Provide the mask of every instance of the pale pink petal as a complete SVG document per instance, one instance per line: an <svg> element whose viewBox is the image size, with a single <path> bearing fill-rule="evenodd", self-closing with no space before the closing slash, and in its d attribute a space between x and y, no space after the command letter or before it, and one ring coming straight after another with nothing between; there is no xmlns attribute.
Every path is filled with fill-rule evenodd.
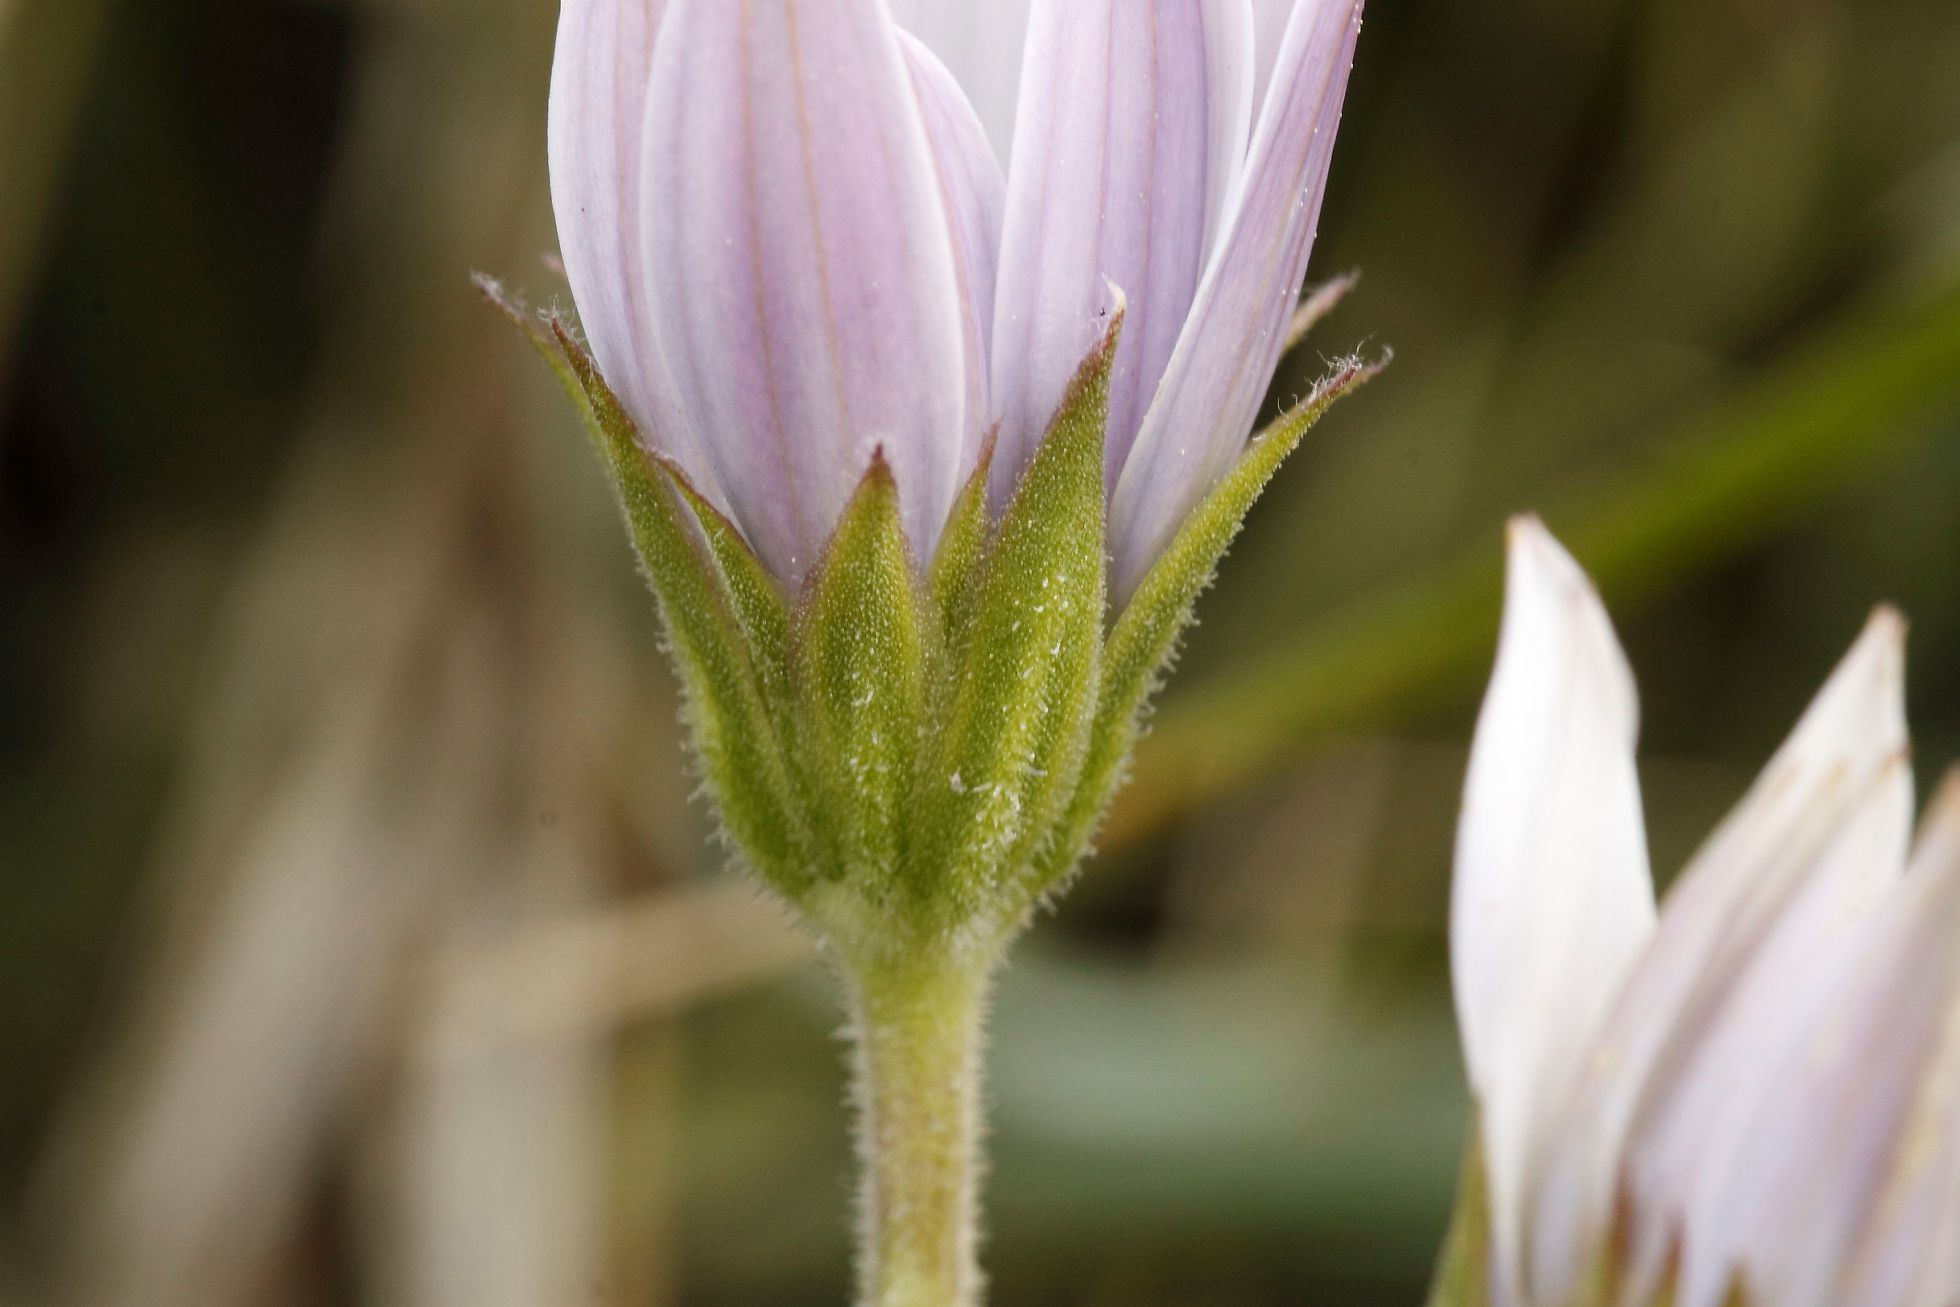
<svg viewBox="0 0 1960 1307"><path fill-rule="evenodd" d="M999 159L1009 158L1031 0L892 0L892 13L902 26L922 40L953 74L977 113Z"/></svg>
<svg viewBox="0 0 1960 1307"><path fill-rule="evenodd" d="M1243 0L1035 0L1009 180L992 353L994 406L1002 423L994 466L994 497L1004 499L1039 442L1081 361L1104 335L1112 285L1127 296L1128 312L1110 383L1107 461L1113 482L1174 347L1203 272L1207 228L1227 200L1247 98L1250 23Z"/></svg>
<svg viewBox="0 0 1960 1307"><path fill-rule="evenodd" d="M642 198L639 175L647 86L664 0L565 0L561 7L548 110L548 151L553 202L562 258L584 332L601 370L651 445L688 467L705 493L720 503L720 495L688 424L677 413L672 382L650 329L652 296L639 237Z"/></svg>
<svg viewBox="0 0 1960 1307"><path fill-rule="evenodd" d="M1176 531L1188 512L1242 452L1276 366L1306 273L1362 15L1362 0L1301 0L1286 30L1240 183L1235 189L1228 218L1163 379L1117 480L1112 506L1114 593L1121 603Z"/></svg>
<svg viewBox="0 0 1960 1307"><path fill-rule="evenodd" d="M1528 1188L1545 1152L1544 1124L1562 1102L1607 1010L1654 921L1654 908L1634 762L1637 710L1633 681L1598 595L1574 562L1534 519L1519 519L1511 527L1507 592L1496 666L1476 729L1458 834L1451 911L1452 973L1461 1034L1482 1130L1494 1232L1493 1281L1501 1303L1517 1302Z"/></svg>
<svg viewBox="0 0 1960 1307"><path fill-rule="evenodd" d="M1817 1116L1854 1113L1877 1126L1883 1181L1867 1206L1855 1247L1830 1286L1833 1307L1949 1307L1960 1291L1960 946L1960 772L1948 777L1930 808L1908 874L1869 950L1871 975L1843 1000L1848 1039L1840 1066L1856 1102L1832 1103L1824 1083L1808 1083L1814 1116L1802 1150L1836 1171L1805 1180L1861 1192L1874 1169L1871 1148L1845 1150L1838 1127ZM1778 1278L1766 1265L1770 1241L1787 1230L1788 1213L1771 1210L1752 1232L1756 1275L1767 1287ZM1853 1218L1829 1207L1812 1218L1828 1226L1841 1226ZM1833 1205L1839 1193L1820 1199Z"/></svg>
<svg viewBox="0 0 1960 1307"><path fill-rule="evenodd" d="M1745 1233L1758 1213L1777 1200L1773 1180L1796 1154L1822 1152L1796 1088L1833 1069L1833 1042L1851 1034L1833 1014L1860 959L1870 948L1875 912L1900 883L1910 831L1912 794L1909 768L1899 756L1843 818L1839 828L1795 878L1783 903L1720 993L1708 996L1700 1029L1683 1033L1689 1044L1671 1076L1652 1085L1628 1146L1627 1175L1633 1200L1635 1272L1658 1278L1666 1258L1679 1253L1676 1307L1721 1307L1742 1259ZM1787 1265L1824 1254L1826 1239L1789 1251ZM1840 1141L1854 1137L1866 1122L1846 1119L1835 1127Z"/></svg>
<svg viewBox="0 0 1960 1307"><path fill-rule="evenodd" d="M882 0L671 0L655 54L645 145L643 231L650 277L659 288L653 319L680 397L739 524L772 570L794 584L811 564L876 450L882 448L895 473L909 541L921 558L930 555L957 489L966 415L963 336L953 244L916 91Z"/></svg>
<svg viewBox="0 0 1960 1307"><path fill-rule="evenodd" d="M1262 103L1274 69L1286 28L1294 10L1302 3L1310 4L1311 0L1252 0L1255 27L1256 53L1253 89L1256 103Z"/></svg>
<svg viewBox="0 0 1960 1307"><path fill-rule="evenodd" d="M918 94L934 158L955 251L964 334L968 411L965 449L959 465L962 485L975 463L992 424L988 362L1005 185L1002 172L977 117L949 72L930 50L909 34L902 34L902 43Z"/></svg>
<svg viewBox="0 0 1960 1307"><path fill-rule="evenodd" d="M1252 0L1207 0L1205 33L1208 84L1210 92L1204 236L1202 244L1207 262L1218 245L1243 180L1256 97L1257 43Z"/></svg>
<svg viewBox="0 0 1960 1307"><path fill-rule="evenodd" d="M1586 1069L1569 1118L1559 1123L1551 1164L1536 1200L1531 1270L1536 1295L1553 1301L1569 1290L1610 1215L1619 1159L1629 1136L1658 1091L1683 1073L1741 976L1828 850L1897 764L1906 746L1903 700L1903 622L1885 609L1875 616L1745 798L1683 872L1668 898L1655 938L1635 967Z"/></svg>
<svg viewBox="0 0 1960 1307"><path fill-rule="evenodd" d="M1849 972L1812 1014L1802 1044L1780 1064L1781 1085L1733 1148L1741 1157L1726 1201L1711 1208L1690 1236L1715 1246L1744 1267L1745 1279L1762 1301L1792 1307L1844 1307L1847 1272L1873 1222L1914 1224L1912 1208L1885 1210L1888 1198L1943 1200L1942 1184L1930 1194L1914 1194L1924 1164L1943 1151L1937 1127L1954 1112L1951 1081L1941 1086L1931 1073L1954 1033L1960 975L1960 866L1948 835L1944 854L1921 858L1869 924ZM1936 1127L1929 1133L1915 1128L1914 1114L1923 1107L1934 1110L1916 1125Z"/></svg>

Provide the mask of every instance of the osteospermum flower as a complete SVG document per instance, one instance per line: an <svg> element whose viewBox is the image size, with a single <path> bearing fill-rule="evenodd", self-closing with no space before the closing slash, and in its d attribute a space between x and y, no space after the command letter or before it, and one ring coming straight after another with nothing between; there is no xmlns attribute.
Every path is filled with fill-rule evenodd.
<svg viewBox="0 0 1960 1307"><path fill-rule="evenodd" d="M1913 845L1899 616L1880 610L1748 794L1692 860L1656 913L1634 764L1636 709L1633 681L1598 598L1576 565L1534 520L1512 526L1508 590L1497 664L1476 733L1458 842L1451 926L1455 989L1468 1068L1478 1107L1484 1217L1459 1226L1457 1301L1536 1306L1668 1302L1674 1307L1949 1307L1960 1300L1960 776L1947 780Z"/></svg>
<svg viewBox="0 0 1960 1307"><path fill-rule="evenodd" d="M903 28L879 0L564 0L554 67L549 127L552 188L566 270L594 355L650 445L673 460L788 585L800 583L878 452L890 463L913 556L931 559L956 496L994 440L989 482L997 512L1012 493L1084 359L1097 347L1121 296L1128 318L1110 375L1104 450L1113 594L1126 598L1196 503L1238 459L1286 341L1308 261L1361 14L1362 0L986 0L908 0L899 7L938 52Z"/></svg>

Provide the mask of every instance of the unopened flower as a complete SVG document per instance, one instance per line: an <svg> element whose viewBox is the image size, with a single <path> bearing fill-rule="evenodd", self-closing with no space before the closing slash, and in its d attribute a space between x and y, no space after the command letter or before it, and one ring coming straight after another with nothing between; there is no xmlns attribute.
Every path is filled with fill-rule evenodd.
<svg viewBox="0 0 1960 1307"><path fill-rule="evenodd" d="M1110 377L1104 450L1113 594L1126 598L1199 500L1238 460L1283 348L1309 259L1363 0L1299 0L1286 4L1229 0L899 0L904 17L943 46L937 53L898 25L883 0L564 0L549 109L552 187L566 269L593 353L648 441L735 523L775 575L794 587L817 558L877 452L891 464L913 557L930 561L957 495L994 439L990 481L995 512L1004 506L1122 296L1129 315ZM998 137L1013 86L1019 88L1006 170L967 92L977 94Z"/></svg>
<svg viewBox="0 0 1960 1307"><path fill-rule="evenodd" d="M1668 1303L1675 1307L1948 1307L1960 1299L1960 776L1946 781L1914 845L1902 688L1902 619L1882 608L1749 792L1685 869L1656 913L1634 763L1636 704L1632 679L1599 599L1576 565L1534 520L1512 528L1508 588L1498 659L1475 739L1458 842L1451 926L1455 990L1480 1133L1482 1219L1459 1226L1457 1301L1537 1307Z"/></svg>
<svg viewBox="0 0 1960 1307"><path fill-rule="evenodd" d="M1340 291L1341 282L1299 305L1363 0L897 0L910 31L881 0L563 0L549 114L550 170L562 252L586 341L555 313L541 321L485 285L554 367L594 437L658 602L684 695L688 736L731 846L819 935L846 982L857 1040L865 1182L860 1301L878 1307L967 1307L976 1300L977 1036L989 981L1010 942L1084 858L1195 602L1264 486L1322 411L1374 369L1349 359L1255 438L1248 436L1281 355Z"/></svg>

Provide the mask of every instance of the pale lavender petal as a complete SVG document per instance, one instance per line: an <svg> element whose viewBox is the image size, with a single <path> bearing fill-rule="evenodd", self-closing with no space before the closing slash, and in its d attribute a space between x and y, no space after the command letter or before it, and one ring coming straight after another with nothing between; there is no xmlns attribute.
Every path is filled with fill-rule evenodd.
<svg viewBox="0 0 1960 1307"><path fill-rule="evenodd" d="M1301 0L1252 0L1256 48L1253 85L1255 104L1262 103L1272 75L1289 19Z"/></svg>
<svg viewBox="0 0 1960 1307"><path fill-rule="evenodd" d="M1235 204L1247 161L1247 150L1256 99L1257 45L1252 0L1207 0L1205 33L1209 99L1205 223L1202 246L1208 261Z"/></svg>
<svg viewBox="0 0 1960 1307"><path fill-rule="evenodd" d="M1850 810L1809 867L1802 868L1774 918L1719 994L1710 996L1707 1016L1682 1035L1689 1048L1676 1059L1673 1074L1652 1086L1628 1147L1627 1175L1633 1197L1632 1257L1636 1271L1658 1277L1666 1260L1678 1252L1676 1307L1721 1307L1740 1264L1749 1220L1775 1197L1768 1183L1783 1164L1783 1154L1817 1150L1805 1137L1818 1123L1805 1118L1796 1088L1829 1068L1822 1046L1835 1038L1833 1012L1860 957L1869 949L1875 911L1900 884L1910 832L1912 789L1909 769L1901 756L1886 768L1868 794ZM1850 1138L1862 1123L1839 1122L1840 1138ZM1800 1255L1820 1255L1827 1240L1819 1239Z"/></svg>
<svg viewBox="0 0 1960 1307"><path fill-rule="evenodd" d="M587 340L604 376L640 426L648 442L686 467L711 499L721 498L690 427L678 417L671 381L650 329L652 295L639 236L642 197L639 179L647 86L664 0L566 0L561 7L548 110L548 151L553 202L562 258Z"/></svg>
<svg viewBox="0 0 1960 1307"><path fill-rule="evenodd" d="M1932 817L1929 836L1867 932L1855 967L1811 1023L1806 1042L1785 1066L1780 1092L1746 1132L1740 1182L1697 1234L1734 1252L1760 1301L1792 1307L1845 1307L1864 1239L1912 1233L1930 1241L1918 1250L1924 1267L1946 1205L1953 1176L1936 1172L1953 1157L1955 1036L1960 1033L1960 836L1951 792ZM1884 1307L1904 1307L1912 1295L1900 1294ZM1944 1303L1960 1286L1948 1281Z"/></svg>
<svg viewBox="0 0 1960 1307"><path fill-rule="evenodd" d="M649 271L660 288L653 319L684 407L703 439L737 522L774 572L793 583L808 569L877 448L882 448L896 475L908 538L921 559L930 555L956 492L965 421L964 351L954 250L918 99L882 0L672 0L657 45L648 108L643 225Z"/></svg>
<svg viewBox="0 0 1960 1307"><path fill-rule="evenodd" d="M1306 273L1363 10L1362 0L1299 0L1286 31L1230 214L1168 368L1116 483L1112 507L1114 591L1119 603L1130 593L1190 510L1241 454L1275 368Z"/></svg>
<svg viewBox="0 0 1960 1307"><path fill-rule="evenodd" d="M1657 1090L1679 1075L1751 957L1755 955L1823 855L1897 764L1907 746L1903 706L1903 622L1894 611L1879 611L1747 795L1681 874L1665 905L1654 940L1634 968L1581 1080L1568 1118L1555 1124L1557 1143L1534 1206L1531 1276L1535 1296L1554 1301L1571 1288L1589 1251L1588 1236L1607 1223L1614 1198L1613 1183L1626 1141Z"/></svg>
<svg viewBox="0 0 1960 1307"><path fill-rule="evenodd" d="M1545 1153L1544 1123L1555 1116L1631 963L1651 931L1655 912L1634 762L1637 708L1632 677L1598 596L1579 568L1536 520L1522 518L1511 527L1507 592L1496 666L1476 729L1458 834L1450 920L1452 975L1462 1037L1482 1133L1491 1204L1494 1294L1501 1305L1518 1301L1528 1189Z"/></svg>
<svg viewBox="0 0 1960 1307"><path fill-rule="evenodd" d="M959 467L962 485L975 463L992 424L988 362L1005 185L1003 175L979 120L946 67L916 38L902 33L902 43L918 95L932 149L956 256L961 313L964 329L968 416L965 446Z"/></svg>
<svg viewBox="0 0 1960 1307"><path fill-rule="evenodd" d="M1894 917L1872 948L1872 960L1894 992L1873 998L1853 1016L1863 1038L1893 1036L1886 1050L1854 1049L1845 1061L1858 1066L1857 1087L1881 1103L1864 1102L1849 1110L1886 1117L1901 1090L1911 1093L1910 1113L1885 1159L1886 1177L1838 1285L1834 1307L1949 1307L1960 1284L1960 965L1960 789L1960 771L1949 775L1932 803ZM1773 1224L1756 1234L1759 1244L1776 1234Z"/></svg>
<svg viewBox="0 0 1960 1307"><path fill-rule="evenodd" d="M992 481L996 499L1004 499L1041 438L1084 356L1103 338L1112 285L1128 296L1128 314L1111 378L1106 452L1112 483L1175 345L1203 269L1207 224L1225 204L1238 150L1231 119L1244 120L1249 55L1247 0L1036 0L1030 22L1027 60L1008 186L992 358L994 407L1002 423Z"/></svg>
<svg viewBox="0 0 1960 1307"><path fill-rule="evenodd" d="M1031 0L891 0L892 13L902 26L922 40L952 73L974 107L999 159L1009 158Z"/></svg>

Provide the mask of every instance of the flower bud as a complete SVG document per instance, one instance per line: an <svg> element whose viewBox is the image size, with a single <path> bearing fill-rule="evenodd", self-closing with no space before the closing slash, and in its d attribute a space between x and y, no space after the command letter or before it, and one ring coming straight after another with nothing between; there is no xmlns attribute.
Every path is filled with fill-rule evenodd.
<svg viewBox="0 0 1960 1307"><path fill-rule="evenodd" d="M1934 1307L1960 1286L1960 949L1960 777L1948 781L1911 856L1911 787L1904 722L1901 618L1881 608L1755 785L1684 871L1655 915L1635 777L1633 684L1598 598L1570 558L1534 520L1513 524L1509 584L1498 662L1477 731L1459 836L1451 931L1457 1006L1478 1114L1477 1230L1459 1233L1456 1265L1475 1264L1455 1302L1554 1307L1602 1302L1708 1307L1739 1301L1764 1307Z"/></svg>

